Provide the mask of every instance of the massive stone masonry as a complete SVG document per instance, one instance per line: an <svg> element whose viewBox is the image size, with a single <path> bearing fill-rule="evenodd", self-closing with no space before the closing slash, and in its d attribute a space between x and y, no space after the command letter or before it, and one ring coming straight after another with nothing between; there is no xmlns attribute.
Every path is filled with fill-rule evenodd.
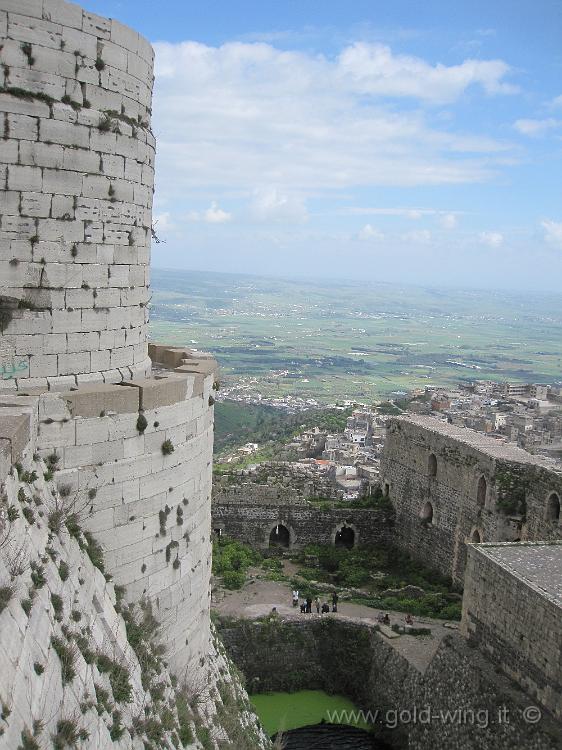
<svg viewBox="0 0 562 750"><path fill-rule="evenodd" d="M106 574L122 588L123 605L144 603L156 618L172 677L212 698L219 684L210 627L210 506L214 391L218 369L212 356L148 342L149 266L155 142L150 127L154 53L148 42L119 22L97 16L63 0L0 0L0 383L0 532L8 528L11 546L43 559L45 518L53 512L66 521L98 561L103 554ZM77 707L69 694L93 685L80 661L81 686L56 685L52 713L43 711L48 692L41 687L16 712L13 705L34 682L33 660L54 659L49 639L59 637L57 616L26 619L18 593L0 613L0 632L8 681L0 684L1 713L0 746L20 733L54 727ZM62 562L82 568L83 587L75 600L97 632L97 646L108 640L125 660L128 652L111 596L68 541L63 530L62 547L49 538ZM206 747L215 747L255 720L244 707L218 720L205 701L202 724ZM39 509L21 507L26 523L12 523L14 501L8 492L16 473L27 481ZM18 585L24 571L14 574L1 548L0 587L5 592ZM48 589L57 613L67 612L72 603L56 586ZM107 735L91 722L90 747L105 747ZM129 725L127 747L142 747L141 734L135 739ZM268 743L262 735L248 732L258 747ZM220 663L227 679L229 667Z"/></svg>
<svg viewBox="0 0 562 750"><path fill-rule="evenodd" d="M395 417L390 420L381 463L381 474L384 492L391 498L396 512L394 539L398 545L460 583L464 577L467 543L562 539L560 504L562 497L562 473L547 462L516 447L500 443L485 435L466 428L458 428L429 417Z"/></svg>

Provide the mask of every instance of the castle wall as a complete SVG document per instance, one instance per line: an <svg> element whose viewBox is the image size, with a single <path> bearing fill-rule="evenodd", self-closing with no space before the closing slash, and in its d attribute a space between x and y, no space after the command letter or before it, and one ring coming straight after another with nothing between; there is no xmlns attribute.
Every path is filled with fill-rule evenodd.
<svg viewBox="0 0 562 750"><path fill-rule="evenodd" d="M259 500L260 487L252 486L252 494L245 495L244 488L234 488L232 496L225 490L212 502L212 527L215 532L219 530L228 536L262 549L268 549L271 531L278 525L286 526L290 534L290 548L299 548L312 544L333 545L337 532L346 527L354 531L354 544L386 544L391 540L393 515L392 508L370 509L341 508L325 509L306 502L286 502L283 489L263 487L263 495ZM274 495L274 503L267 495Z"/></svg>
<svg viewBox="0 0 562 750"><path fill-rule="evenodd" d="M556 492L562 497L562 475L521 449L499 444L488 437L468 429L460 429L428 417L399 417L390 420L381 463L381 477L396 510L395 543L457 581L462 582L466 560L467 543L485 541L514 541L520 539L562 539L560 519L548 520L547 508L549 493ZM435 456L434 475L430 468L430 456ZM432 517L429 521L426 516L430 506ZM483 481L486 491L478 493Z"/></svg>
<svg viewBox="0 0 562 750"><path fill-rule="evenodd" d="M463 604L462 633L534 699L562 720L562 596L560 577L562 566L562 544L533 544L512 545L480 545L469 549Z"/></svg>
<svg viewBox="0 0 562 750"><path fill-rule="evenodd" d="M126 586L126 600L135 602L147 596L162 627L162 636L168 647L171 666L178 674L198 672L206 661L210 637L209 582L211 565L210 510L213 411L209 401L215 375L158 371L158 377L121 384L82 386L71 392L46 393L36 396L0 397L0 409L20 413L24 403L34 420L33 452L55 466L54 480L67 510L74 513L102 545L106 567L118 584ZM174 451L165 456L161 446L168 440ZM147 426L141 433L138 422L141 414Z"/></svg>
<svg viewBox="0 0 562 750"><path fill-rule="evenodd" d="M546 712L537 723L525 722L522 711L530 704L529 698L489 664L475 649L471 649L458 634L444 638L425 672L420 672L373 627L330 617L318 618L313 616L305 620L254 622L229 620L220 625L220 632L229 654L245 676L250 688L262 691L286 690L288 685L301 689L337 690L355 701L363 710L371 711L370 720L376 724L375 731L395 747L406 747L410 750L426 750L431 747L455 750L530 748L549 750L559 747L562 735L559 726Z"/></svg>
<svg viewBox="0 0 562 750"><path fill-rule="evenodd" d="M12 320L4 324L0 344L1 392L35 386L61 390L83 382L116 382L149 373L147 346L150 244L155 142L150 127L154 51L146 40L117 21L102 18L61 0L0 1L0 184L2 191L0 207L0 305Z"/></svg>

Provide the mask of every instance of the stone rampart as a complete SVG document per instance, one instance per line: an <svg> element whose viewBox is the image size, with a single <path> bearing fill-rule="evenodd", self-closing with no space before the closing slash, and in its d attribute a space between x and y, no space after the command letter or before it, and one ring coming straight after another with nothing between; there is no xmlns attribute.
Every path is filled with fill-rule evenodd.
<svg viewBox="0 0 562 750"><path fill-rule="evenodd" d="M432 417L396 417L390 420L381 465L382 484L396 509L395 541L400 546L462 584L466 559L466 547L469 542L561 539L562 535L559 510L552 512L553 498L562 498L562 474L539 459L518 448L500 443L485 435L446 424Z"/></svg>
<svg viewBox="0 0 562 750"><path fill-rule="evenodd" d="M486 544L470 546L465 578L462 633L534 699L562 721L562 542L555 543Z"/></svg>

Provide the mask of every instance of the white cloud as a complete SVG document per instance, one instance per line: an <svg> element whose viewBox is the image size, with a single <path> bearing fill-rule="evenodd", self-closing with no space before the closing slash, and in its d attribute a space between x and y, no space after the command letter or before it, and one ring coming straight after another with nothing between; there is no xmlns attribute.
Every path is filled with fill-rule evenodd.
<svg viewBox="0 0 562 750"><path fill-rule="evenodd" d="M452 229L456 228L458 223L456 214L451 213L447 213L440 216L439 221L442 228L447 229Z"/></svg>
<svg viewBox="0 0 562 750"><path fill-rule="evenodd" d="M514 124L514 128L520 133L527 136L538 136L542 135L548 131L562 126L562 121L552 118L540 119L519 119Z"/></svg>
<svg viewBox="0 0 562 750"><path fill-rule="evenodd" d="M217 203L213 201L210 206L210 207L203 211L191 211L187 213L185 218L189 221L199 222L200 221L213 224L219 224L227 222L232 219L232 214L227 212L220 208L219 208Z"/></svg>
<svg viewBox="0 0 562 750"><path fill-rule="evenodd" d="M298 223L306 221L308 216L304 200L299 197L283 193L274 187L270 187L254 190L254 198L251 207L251 214L259 221L269 221L293 223Z"/></svg>
<svg viewBox="0 0 562 750"><path fill-rule="evenodd" d="M499 232L495 231L484 231L478 234L479 241L483 244L488 246L492 248L498 248L503 244L504 240L503 234Z"/></svg>
<svg viewBox="0 0 562 750"><path fill-rule="evenodd" d="M562 95L560 95L556 97L550 102L551 106L558 107L562 107Z"/></svg>
<svg viewBox="0 0 562 750"><path fill-rule="evenodd" d="M394 97L407 96L438 103L452 102L459 98L470 85L480 85L488 94L513 93L518 89L502 80L510 71L510 67L501 60L484 60L468 59L459 65L447 66L439 63L433 66L420 58L406 55L394 55L387 45L358 42L346 48L339 57L339 66L343 74L349 76L353 86L362 93L376 94Z"/></svg>
<svg viewBox="0 0 562 750"><path fill-rule="evenodd" d="M282 195L303 194L364 185L401 186L460 184L488 180L502 165L498 158L510 146L485 136L451 132L450 125L442 130L430 124L422 109L398 110L393 96L416 96L421 100L450 101L475 83L488 92L504 92L508 65L499 61L466 61L458 66L433 66L420 59L397 55L379 45L352 45L334 59L302 52L280 50L268 44L234 42L216 48L193 42L171 43L156 43L156 80L153 124L158 140L158 197L177 202L179 196L196 195L208 189L220 197L225 191L245 196L257 186L275 185Z"/></svg>
<svg viewBox="0 0 562 750"><path fill-rule="evenodd" d="M232 216L231 214L219 208L216 202L213 202L209 208L204 212L203 217L205 222L218 224L227 222L231 220Z"/></svg>
<svg viewBox="0 0 562 750"><path fill-rule="evenodd" d="M384 239L384 234L378 229L374 227L370 224L366 224L358 233L358 239L362 240L375 241L380 241Z"/></svg>
<svg viewBox="0 0 562 750"><path fill-rule="evenodd" d="M430 231L426 229L421 230L416 230L404 233L401 237L402 240L418 244L423 244L425 245L431 243L432 235Z"/></svg>
<svg viewBox="0 0 562 750"><path fill-rule="evenodd" d="M555 222L551 220L543 220L541 224L545 232L545 241L550 244L560 247L562 247L562 222Z"/></svg>

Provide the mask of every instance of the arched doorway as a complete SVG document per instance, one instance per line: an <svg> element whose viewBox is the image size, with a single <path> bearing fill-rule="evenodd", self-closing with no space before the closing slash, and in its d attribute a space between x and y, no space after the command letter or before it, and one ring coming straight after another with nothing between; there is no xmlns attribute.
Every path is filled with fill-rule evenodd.
<svg viewBox="0 0 562 750"><path fill-rule="evenodd" d="M428 473L429 477L436 477L437 471L437 460L435 454L431 453L428 460Z"/></svg>
<svg viewBox="0 0 562 750"><path fill-rule="evenodd" d="M355 540L355 532L350 526L344 526L336 532L334 543L336 547L344 547L348 549L353 548Z"/></svg>
<svg viewBox="0 0 562 750"><path fill-rule="evenodd" d="M482 536L479 530L478 529L474 529L474 531L473 531L470 539L471 543L481 543L482 541Z"/></svg>
<svg viewBox="0 0 562 750"><path fill-rule="evenodd" d="M480 476L477 487L477 504L479 508L483 508L485 505L487 494L487 482L484 476Z"/></svg>
<svg viewBox="0 0 562 750"><path fill-rule="evenodd" d="M290 533L286 526L278 524L271 530L269 538L269 547L276 547L289 548L290 544Z"/></svg>
<svg viewBox="0 0 562 750"><path fill-rule="evenodd" d="M560 498L556 492L552 492L549 496L547 503L547 520L555 522L558 522L560 518Z"/></svg>
<svg viewBox="0 0 562 750"><path fill-rule="evenodd" d="M427 524L431 524L433 521L433 507L430 502L426 502L422 509L420 513L420 517L422 521Z"/></svg>

